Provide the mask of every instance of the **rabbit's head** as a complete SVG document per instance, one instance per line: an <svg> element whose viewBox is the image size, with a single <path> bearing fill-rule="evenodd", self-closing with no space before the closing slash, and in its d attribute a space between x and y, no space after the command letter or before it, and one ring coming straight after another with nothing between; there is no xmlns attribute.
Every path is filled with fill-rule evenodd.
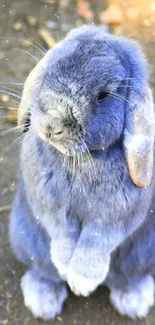
<svg viewBox="0 0 155 325"><path fill-rule="evenodd" d="M89 26L83 26L70 32L66 38L49 51L29 75L25 84L22 100L19 109L19 123L26 131L30 125L41 139L57 149L65 155L70 155L83 154L89 151L99 149L105 150L120 139L122 141L130 174L133 181L137 186L148 186L151 182L153 166L154 120L153 102L151 92L148 86L148 66L136 42L120 37L113 36L105 33L101 27Z"/></svg>

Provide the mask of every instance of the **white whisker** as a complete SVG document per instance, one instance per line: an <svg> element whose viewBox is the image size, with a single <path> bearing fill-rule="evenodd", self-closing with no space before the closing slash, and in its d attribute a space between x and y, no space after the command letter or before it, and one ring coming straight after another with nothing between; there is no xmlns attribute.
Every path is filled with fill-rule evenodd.
<svg viewBox="0 0 155 325"><path fill-rule="evenodd" d="M9 40L12 39L19 41L26 41L28 45L29 44L33 46L33 47L37 49L43 54L45 54L47 52L45 48L37 41L33 38L31 36L31 39L35 41L40 47L40 48L38 47L34 44L28 40L23 38L9 37L11 36L7 37L4 37L0 36L0 38L8 40L9 38ZM25 31L24 33L25 35L29 37L29 33L28 35Z"/></svg>
<svg viewBox="0 0 155 325"><path fill-rule="evenodd" d="M96 170L95 166L94 161L88 147L82 137L79 135L81 140L83 143L85 147L87 152L87 156L89 157L89 161L91 162L90 167L93 167L91 168L93 169L90 168L90 169L92 172L92 179L93 177L95 181L96 177Z"/></svg>
<svg viewBox="0 0 155 325"><path fill-rule="evenodd" d="M13 91L18 94L21 95L22 95L22 93L12 88L4 86L2 86L3 88L9 90Z"/></svg>
<svg viewBox="0 0 155 325"><path fill-rule="evenodd" d="M3 136L11 132L21 129L22 131L22 127L26 126L24 125L20 126L16 126L1 132L0 131L0 136Z"/></svg>
<svg viewBox="0 0 155 325"><path fill-rule="evenodd" d="M15 48L12 49L15 50L16 50L28 55L34 59L34 60L38 62L41 60L39 58L34 56L30 53L28 51Z"/></svg>
<svg viewBox="0 0 155 325"><path fill-rule="evenodd" d="M7 94L20 99L21 102L22 97L22 95L20 96L17 94L15 94L11 92L6 91L2 89L0 89L0 92ZM35 104L33 101L24 99L24 101L28 102L30 104ZM19 104L20 102L17 101L12 99L10 100Z"/></svg>
<svg viewBox="0 0 155 325"><path fill-rule="evenodd" d="M9 84L20 85L24 85L24 83L20 83L14 82L2 81L4 82L0 82L0 84Z"/></svg>
<svg viewBox="0 0 155 325"><path fill-rule="evenodd" d="M12 143L11 141L11 145L10 143L5 149L4 152L8 151L9 148L10 150L10 146L11 148L14 144L18 144L21 142L18 140L22 140L22 139L24 135L25 134L19 134L21 135L16 138L15 137L15 141L14 139Z"/></svg>
<svg viewBox="0 0 155 325"><path fill-rule="evenodd" d="M14 117L14 115L7 115L3 116L0 116L0 119L4 119Z"/></svg>
<svg viewBox="0 0 155 325"><path fill-rule="evenodd" d="M13 102L17 103L19 106L20 102L20 101L15 100L11 98L10 101ZM10 107L10 106L9 105L9 107Z"/></svg>
<svg viewBox="0 0 155 325"><path fill-rule="evenodd" d="M109 91L108 94L113 95L108 97L114 97L124 101L128 103L130 103L130 101L126 99L117 93L116 93Z"/></svg>
<svg viewBox="0 0 155 325"><path fill-rule="evenodd" d="M20 96L17 94L15 94L11 92L9 92L3 89L0 89L0 92L5 93L9 95L13 95L12 96L20 99L21 101L22 96Z"/></svg>
<svg viewBox="0 0 155 325"><path fill-rule="evenodd" d="M31 39L35 41L37 45L38 43L39 47L38 47L34 44L26 40L28 43L29 44L33 46L33 47L37 49L44 55L45 55L47 51L35 38L31 36ZM29 36L28 33L24 32L25 35L28 36Z"/></svg>

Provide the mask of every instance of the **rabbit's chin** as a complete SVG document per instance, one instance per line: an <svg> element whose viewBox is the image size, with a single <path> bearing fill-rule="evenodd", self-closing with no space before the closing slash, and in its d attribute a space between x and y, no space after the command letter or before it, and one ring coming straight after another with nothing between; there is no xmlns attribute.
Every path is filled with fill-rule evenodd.
<svg viewBox="0 0 155 325"><path fill-rule="evenodd" d="M66 146L62 143L58 143L50 141L49 143L53 148L57 150L62 154L67 157L75 157L77 155L90 155L91 152L96 151L101 151L105 150L105 147L103 145L99 145L93 146L95 145L89 146L88 146L85 144L76 144L75 142L74 146L72 143L72 146L66 145Z"/></svg>
<svg viewBox="0 0 155 325"><path fill-rule="evenodd" d="M88 149L84 144L76 144L76 143L71 145L67 145L66 143L66 145L60 142L53 142L51 140L49 144L56 149L61 153L66 156L69 157L71 157L79 154L83 154L87 153Z"/></svg>
<svg viewBox="0 0 155 325"><path fill-rule="evenodd" d="M52 141L52 139L48 139L45 134L46 133L40 132L36 132L36 130L35 129L35 134L37 133L38 138L49 146L50 146L54 149L55 149L65 156L70 157L70 156L72 157L78 154L83 154L88 153L89 150L86 144L84 143L80 143L76 141L68 139L63 141Z"/></svg>
<svg viewBox="0 0 155 325"><path fill-rule="evenodd" d="M105 147L103 144L99 143L95 145L94 144L90 144L88 145L84 140L81 144L77 141L72 140L68 139L65 141L52 141L51 139L47 139L46 135L43 133L38 134L38 135L41 140L45 142L49 145L54 149L55 149L65 156L68 157L75 157L75 155L82 155L80 154L86 155L90 155L91 150L92 151L100 150L104 151Z"/></svg>
<svg viewBox="0 0 155 325"><path fill-rule="evenodd" d="M75 144L75 145L71 147L67 146L66 147L62 144L60 143L58 144L54 143L50 143L52 147L53 147L63 154L64 155L68 157L74 157L76 155L90 155L91 152L96 151L101 151L105 150L105 147L101 145L95 146L88 146L84 144L78 145Z"/></svg>

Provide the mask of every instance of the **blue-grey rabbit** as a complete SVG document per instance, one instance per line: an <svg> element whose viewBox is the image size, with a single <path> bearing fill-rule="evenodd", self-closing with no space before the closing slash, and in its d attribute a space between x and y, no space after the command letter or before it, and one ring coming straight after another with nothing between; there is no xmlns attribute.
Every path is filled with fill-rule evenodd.
<svg viewBox="0 0 155 325"><path fill-rule="evenodd" d="M18 190L10 218L10 239L12 247L19 260L28 265L28 269L21 281L25 305L30 308L34 316L46 319L54 318L61 310L67 296L66 281L75 294L87 296L103 283L109 287L111 302L119 312L133 318L146 316L154 301L155 247L155 221L154 214L150 213L154 184L153 170L154 158L154 110L152 96L148 84L148 66L137 43L122 37L118 37L105 33L101 27L83 26L70 32L67 37L47 53L30 74L26 81L19 110L19 124L25 132L21 152L21 159Z"/></svg>

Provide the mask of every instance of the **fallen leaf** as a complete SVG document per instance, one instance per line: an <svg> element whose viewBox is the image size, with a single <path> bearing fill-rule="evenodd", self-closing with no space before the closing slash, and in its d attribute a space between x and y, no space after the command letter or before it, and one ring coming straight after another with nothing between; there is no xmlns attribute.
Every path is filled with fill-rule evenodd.
<svg viewBox="0 0 155 325"><path fill-rule="evenodd" d="M119 6L112 4L105 10L105 11L100 14L100 21L105 24L117 24L115 23L120 24L122 22L123 18L123 14Z"/></svg>
<svg viewBox="0 0 155 325"><path fill-rule="evenodd" d="M77 13L81 16L87 20L92 20L93 18L93 12L90 10L88 1L84 0L77 0Z"/></svg>
<svg viewBox="0 0 155 325"><path fill-rule="evenodd" d="M138 19L141 14L141 8L139 7L131 7L133 8L128 8L127 13L126 11L126 16L129 18L127 19L134 20Z"/></svg>

